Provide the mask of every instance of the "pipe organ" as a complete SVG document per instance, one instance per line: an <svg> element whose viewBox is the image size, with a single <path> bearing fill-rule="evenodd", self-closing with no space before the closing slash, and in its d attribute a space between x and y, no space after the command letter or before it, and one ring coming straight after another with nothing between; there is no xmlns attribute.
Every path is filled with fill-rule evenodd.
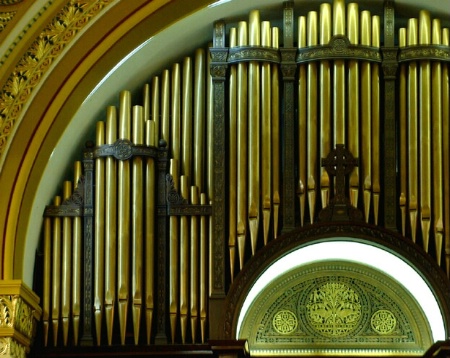
<svg viewBox="0 0 450 358"><path fill-rule="evenodd" d="M223 300L234 279L258 250L295 227L315 225L338 189L335 178L330 177L322 162L335 147L344 146L359 163L346 179L345 192L350 204L361 212L364 223L396 230L421 246L450 276L450 131L449 30L424 10L407 21L407 26L394 33L394 5L389 1L373 13L356 3L334 0L306 13L296 11L292 2L285 3L282 24L266 21L258 10L251 11L247 18L234 23L215 22L211 48L200 50L163 70L143 86L143 98L134 106L130 92L121 91L119 107L107 107L105 119L97 123L95 143L87 142L83 160L75 163L73 182L64 182L62 196L56 196L44 213L42 298L44 346L94 345L176 343L206 343L217 331L212 301Z"/></svg>

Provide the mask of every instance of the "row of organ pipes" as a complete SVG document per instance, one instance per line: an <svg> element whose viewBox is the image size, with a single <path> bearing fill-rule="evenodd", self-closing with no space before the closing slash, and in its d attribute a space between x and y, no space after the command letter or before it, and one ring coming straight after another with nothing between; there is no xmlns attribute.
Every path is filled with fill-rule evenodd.
<svg viewBox="0 0 450 358"><path fill-rule="evenodd" d="M424 250L428 252L430 238L434 238L437 262L441 265L442 250L445 244L445 251L447 275L450 269L450 216L449 165L450 161L449 130L450 113L449 108L449 62L424 60L401 63L399 71L399 83L400 103L399 107L400 149L400 196L399 200L402 218L402 234L410 237L415 243L417 238L421 238ZM439 19L432 19L428 11L421 11L418 18L410 18L406 27L399 30L399 49L423 45L438 45L449 46L449 28L443 28Z"/></svg>
<svg viewBox="0 0 450 358"><path fill-rule="evenodd" d="M297 142L298 171L297 184L299 222L301 226L314 222L320 209L326 207L333 191L333 184L320 161L338 144L344 144L359 161L359 166L350 174L348 195L352 204L363 211L366 222L378 225L382 192L380 172L383 165L380 150L380 63L363 60L325 59L298 63ZM128 322L132 322L134 343L151 343L155 294L156 189L155 158L135 156L126 161L110 157L95 157L94 284L93 297L96 345L111 344L116 334L125 345ZM227 171L228 188L224 188L227 201L229 275L232 280L258 248L278 236L282 225L280 215L282 175L281 145L282 110L281 105L282 80L279 64L262 61L243 61L230 64L227 76ZM163 71L144 86L142 105L131 106L131 93L122 91L119 108L107 107L105 120L97 123L96 146L112 145L119 139L129 140L135 145L156 147L161 139L166 142L170 161L169 169L175 188L190 205L214 204L213 157L213 89L207 51L198 48L195 54ZM449 176L449 64L441 61L421 60L401 63L398 71L399 105L399 161L401 228L403 234L415 240L420 236L427 251L429 238L434 238L438 264L444 242L447 273L450 265L450 209ZM172 343L205 342L208 328L208 247L213 238L211 216L180 216L169 217L169 338ZM80 217L47 217L45 218L43 312L45 343L51 335L54 345L69 344L69 332L73 332L72 343L79 344L82 285L81 277L82 221ZM319 10L298 17L298 33L297 44L299 49L325 45L335 36L346 36L351 44L380 48L381 17L359 9L358 4L335 0L332 4L322 3ZM279 49L280 30L261 20L259 10L250 12L249 21L242 21L229 29L229 48L250 46ZM399 30L399 48L433 43L449 47L449 29L442 29L438 20L431 21L428 12L422 11L418 19L410 19L407 28ZM82 177L81 163L76 162L74 184L65 181L63 197L55 197L53 205L59 206L71 197Z"/></svg>

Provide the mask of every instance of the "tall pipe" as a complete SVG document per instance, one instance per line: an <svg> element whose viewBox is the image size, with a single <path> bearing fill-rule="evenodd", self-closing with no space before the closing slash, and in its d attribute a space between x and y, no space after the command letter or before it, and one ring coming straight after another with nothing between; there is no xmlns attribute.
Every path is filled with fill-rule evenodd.
<svg viewBox="0 0 450 358"><path fill-rule="evenodd" d="M252 255L255 255L258 236L260 209L260 114L260 98L261 88L260 66L257 61L250 61L248 65L248 126L249 130L248 141L248 217ZM261 46L260 15L259 10L252 10L249 16L249 46Z"/></svg>
<svg viewBox="0 0 450 358"><path fill-rule="evenodd" d="M51 316L52 322L53 342L54 346L57 346L60 315L61 284L61 237L61 218L56 216L53 220L53 230L52 236L53 240L52 267L52 307ZM55 196L53 206L59 206L61 203L61 196Z"/></svg>
<svg viewBox="0 0 450 358"><path fill-rule="evenodd" d="M298 92L298 111L299 131L298 135L299 141L298 153L299 161L299 179L297 193L298 191L300 210L300 218L301 226L304 226L304 221L306 208L307 174L307 125L307 64L300 64L298 69L299 73ZM303 48L307 46L306 36L307 30L307 22L305 16L300 16L298 20L298 45L299 49Z"/></svg>
<svg viewBox="0 0 450 358"><path fill-rule="evenodd" d="M272 185L272 167L271 163L272 149L272 135L271 131L272 127L271 108L271 64L267 62L261 63L261 178L261 188L263 219L263 232L264 244L266 245L268 241L272 207L272 193L271 189ZM270 22L264 20L261 24L261 45L265 47L272 47Z"/></svg>
<svg viewBox="0 0 450 358"><path fill-rule="evenodd" d="M237 152L238 154L237 159L237 235L240 269L244 267L245 248L245 244L247 232L247 155L248 111L247 107L248 99L248 63L238 63L237 72ZM242 21L238 23L238 46L246 46L248 43L248 28L246 22Z"/></svg>
<svg viewBox="0 0 450 358"><path fill-rule="evenodd" d="M131 210L132 256L132 281L131 285L133 329L135 346L138 344L139 338L141 315L143 304L143 258L144 236L144 162L142 157L137 156L132 158L132 188L131 193L132 197L131 204ZM144 131L144 115L142 106L133 106L132 127L132 140L134 145L144 145L145 132Z"/></svg>
<svg viewBox="0 0 450 358"><path fill-rule="evenodd" d="M406 64L400 64L399 83L399 93L400 101L399 105L400 145L399 151L400 159L400 196L399 201L401 213L401 219L402 235L406 236L406 220L407 188L407 180L408 176L407 169L407 148L408 150L407 137L408 130L407 123L407 71L408 69ZM407 38L406 28L401 28L399 31L399 47L402 48L406 47L406 36Z"/></svg>
<svg viewBox="0 0 450 358"><path fill-rule="evenodd" d="M237 176L238 154L237 147L237 101L238 103L237 94L238 87L237 82L237 65L230 65L229 82L229 147L228 151L229 155L229 190L228 194L229 198L229 236L228 243L230 263L230 273L231 279L233 282L235 270L236 252L237 230L237 187L238 183ZM229 35L230 48L233 48L237 46L237 33L236 28L231 28Z"/></svg>
<svg viewBox="0 0 450 358"><path fill-rule="evenodd" d="M409 171L408 177L409 197L409 211L411 230L411 234L413 242L416 242L417 221L417 215L419 195L418 192L418 142L418 103L417 99L418 89L418 77L417 64L414 60L409 63L408 79L409 83L408 94L408 112L409 150L409 161L408 165ZM413 18L408 20L408 32L407 45L410 46L417 45L418 20Z"/></svg>
<svg viewBox="0 0 450 358"><path fill-rule="evenodd" d="M308 199L310 218L310 222L313 223L315 215L316 193L318 183L316 170L318 165L317 154L318 147L317 143L318 127L318 83L317 64L313 62L308 63L307 87L308 91L307 104L307 137L308 149L307 154L307 187ZM308 30L307 41L308 46L316 46L318 42L318 14L314 11L309 11L307 18L307 26Z"/></svg>
<svg viewBox="0 0 450 358"><path fill-rule="evenodd" d="M94 293L94 317L97 346L101 344L101 335L104 299L105 281L105 158L100 157L95 159L95 217L94 240L95 244ZM102 121L97 122L96 139L96 145L101 146L105 144L105 123Z"/></svg>
<svg viewBox="0 0 450 358"><path fill-rule="evenodd" d="M380 178L380 95L379 72L379 63L374 64L372 64L371 75L372 96L371 113L371 119L372 125L371 129L372 153L371 159L372 177L373 205L374 223L378 226L379 205L381 189ZM380 46L380 16L372 16L372 47L379 48Z"/></svg>
<svg viewBox="0 0 450 358"><path fill-rule="evenodd" d="M362 175L364 182L364 187L363 198L365 219L367 223L369 219L372 185L372 168L371 164L372 150L371 140L372 134L372 103L371 92L372 88L371 81L371 64L367 61L363 61L361 65L361 131L363 135L362 142ZM367 46L371 46L371 15L369 11L361 11L361 44Z"/></svg>
<svg viewBox="0 0 450 358"><path fill-rule="evenodd" d="M431 222L431 68L430 61L426 60L422 60L419 64L420 68L420 92L419 90L420 110L419 130L420 140L419 161L420 171L420 189L421 217L423 246L425 251L428 252L430 228ZM431 42L431 21L430 14L426 11L421 11L419 15L419 45L429 45Z"/></svg>
<svg viewBox="0 0 450 358"><path fill-rule="evenodd" d="M319 69L320 77L319 82L321 86L320 107L320 131L321 135L320 146L320 157L325 158L331 150L331 143L332 141L331 130L331 70L330 61L326 60L321 60ZM326 3L322 3L320 7L320 45L327 45L331 39L332 23L332 11L331 4ZM321 168L320 181L321 202L322 208L328 206L330 186L330 179L325 168Z"/></svg>
<svg viewBox="0 0 450 358"><path fill-rule="evenodd" d="M431 91L432 121L432 160L433 166L432 170L433 184L433 213L434 221L433 225L436 251L437 262L440 266L442 253L444 232L443 191L443 142L442 119L442 102L443 86L442 79L442 66L440 61L433 61L431 65L431 83L432 87ZM440 20L434 19L432 22L432 45L441 45L442 41L441 36L442 32Z"/></svg>
<svg viewBox="0 0 450 358"><path fill-rule="evenodd" d="M61 297L61 314L63 330L63 343L65 347L68 341L69 325L69 321L71 309L70 300L71 302L71 285L72 255L72 217L63 217L63 221L62 260L62 267L61 288L62 292ZM69 181L65 181L63 191L63 201L68 200L72 194L72 183Z"/></svg>

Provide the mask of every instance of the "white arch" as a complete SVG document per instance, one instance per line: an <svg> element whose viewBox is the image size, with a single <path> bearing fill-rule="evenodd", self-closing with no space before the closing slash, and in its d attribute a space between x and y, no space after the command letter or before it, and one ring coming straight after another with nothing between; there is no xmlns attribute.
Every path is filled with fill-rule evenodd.
<svg viewBox="0 0 450 358"><path fill-rule="evenodd" d="M240 338L240 331L246 314L260 292L275 279L288 272L305 265L324 260L341 260L353 262L372 267L381 271L395 280L414 296L423 310L431 328L433 340L437 341L446 339L443 315L436 299L429 286L418 272L411 266L397 256L381 248L365 243L352 241L352 239L336 237L333 241L320 242L298 248L279 259L266 269L253 285L244 301L238 320L236 334L236 339Z"/></svg>

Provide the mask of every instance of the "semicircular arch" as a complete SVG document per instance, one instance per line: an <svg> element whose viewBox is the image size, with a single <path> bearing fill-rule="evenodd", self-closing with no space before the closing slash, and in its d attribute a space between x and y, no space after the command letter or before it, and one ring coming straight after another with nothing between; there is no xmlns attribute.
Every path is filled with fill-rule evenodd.
<svg viewBox="0 0 450 358"><path fill-rule="evenodd" d="M435 341L447 339L449 325L450 289L445 283L445 276L440 268L419 248L408 240L390 231L362 224L341 223L329 225L316 225L289 233L272 242L253 258L234 281L228 294L224 322L224 336L228 338L248 339L254 355L259 348L261 354L269 354L262 343L258 347L257 334L261 343L266 339L272 346L277 341L276 314L290 310L291 323L296 322L299 326L292 331L296 339L285 334L278 334L279 342L292 342L276 346L286 353L290 351L295 353L310 352L314 341L322 341L321 352L335 348L336 342L340 342L340 349L347 348L347 354L368 354L360 347L370 348L370 339L389 341L384 347L386 354L399 353L395 342L407 331L417 338L410 346L416 348L406 354L422 354ZM328 306L328 312L315 317L319 320L314 324L307 302L331 294L331 287L345 287L347 297L358 296L358 304L361 310L357 326L343 324L339 327L348 327L345 337L326 337L325 332L335 327L325 317L332 315L342 323L342 318ZM396 319L397 339L391 332L388 339L385 333L376 334L376 330L370 328L370 321L380 309ZM382 305L374 297L386 297ZM354 341L361 342L355 346Z"/></svg>

